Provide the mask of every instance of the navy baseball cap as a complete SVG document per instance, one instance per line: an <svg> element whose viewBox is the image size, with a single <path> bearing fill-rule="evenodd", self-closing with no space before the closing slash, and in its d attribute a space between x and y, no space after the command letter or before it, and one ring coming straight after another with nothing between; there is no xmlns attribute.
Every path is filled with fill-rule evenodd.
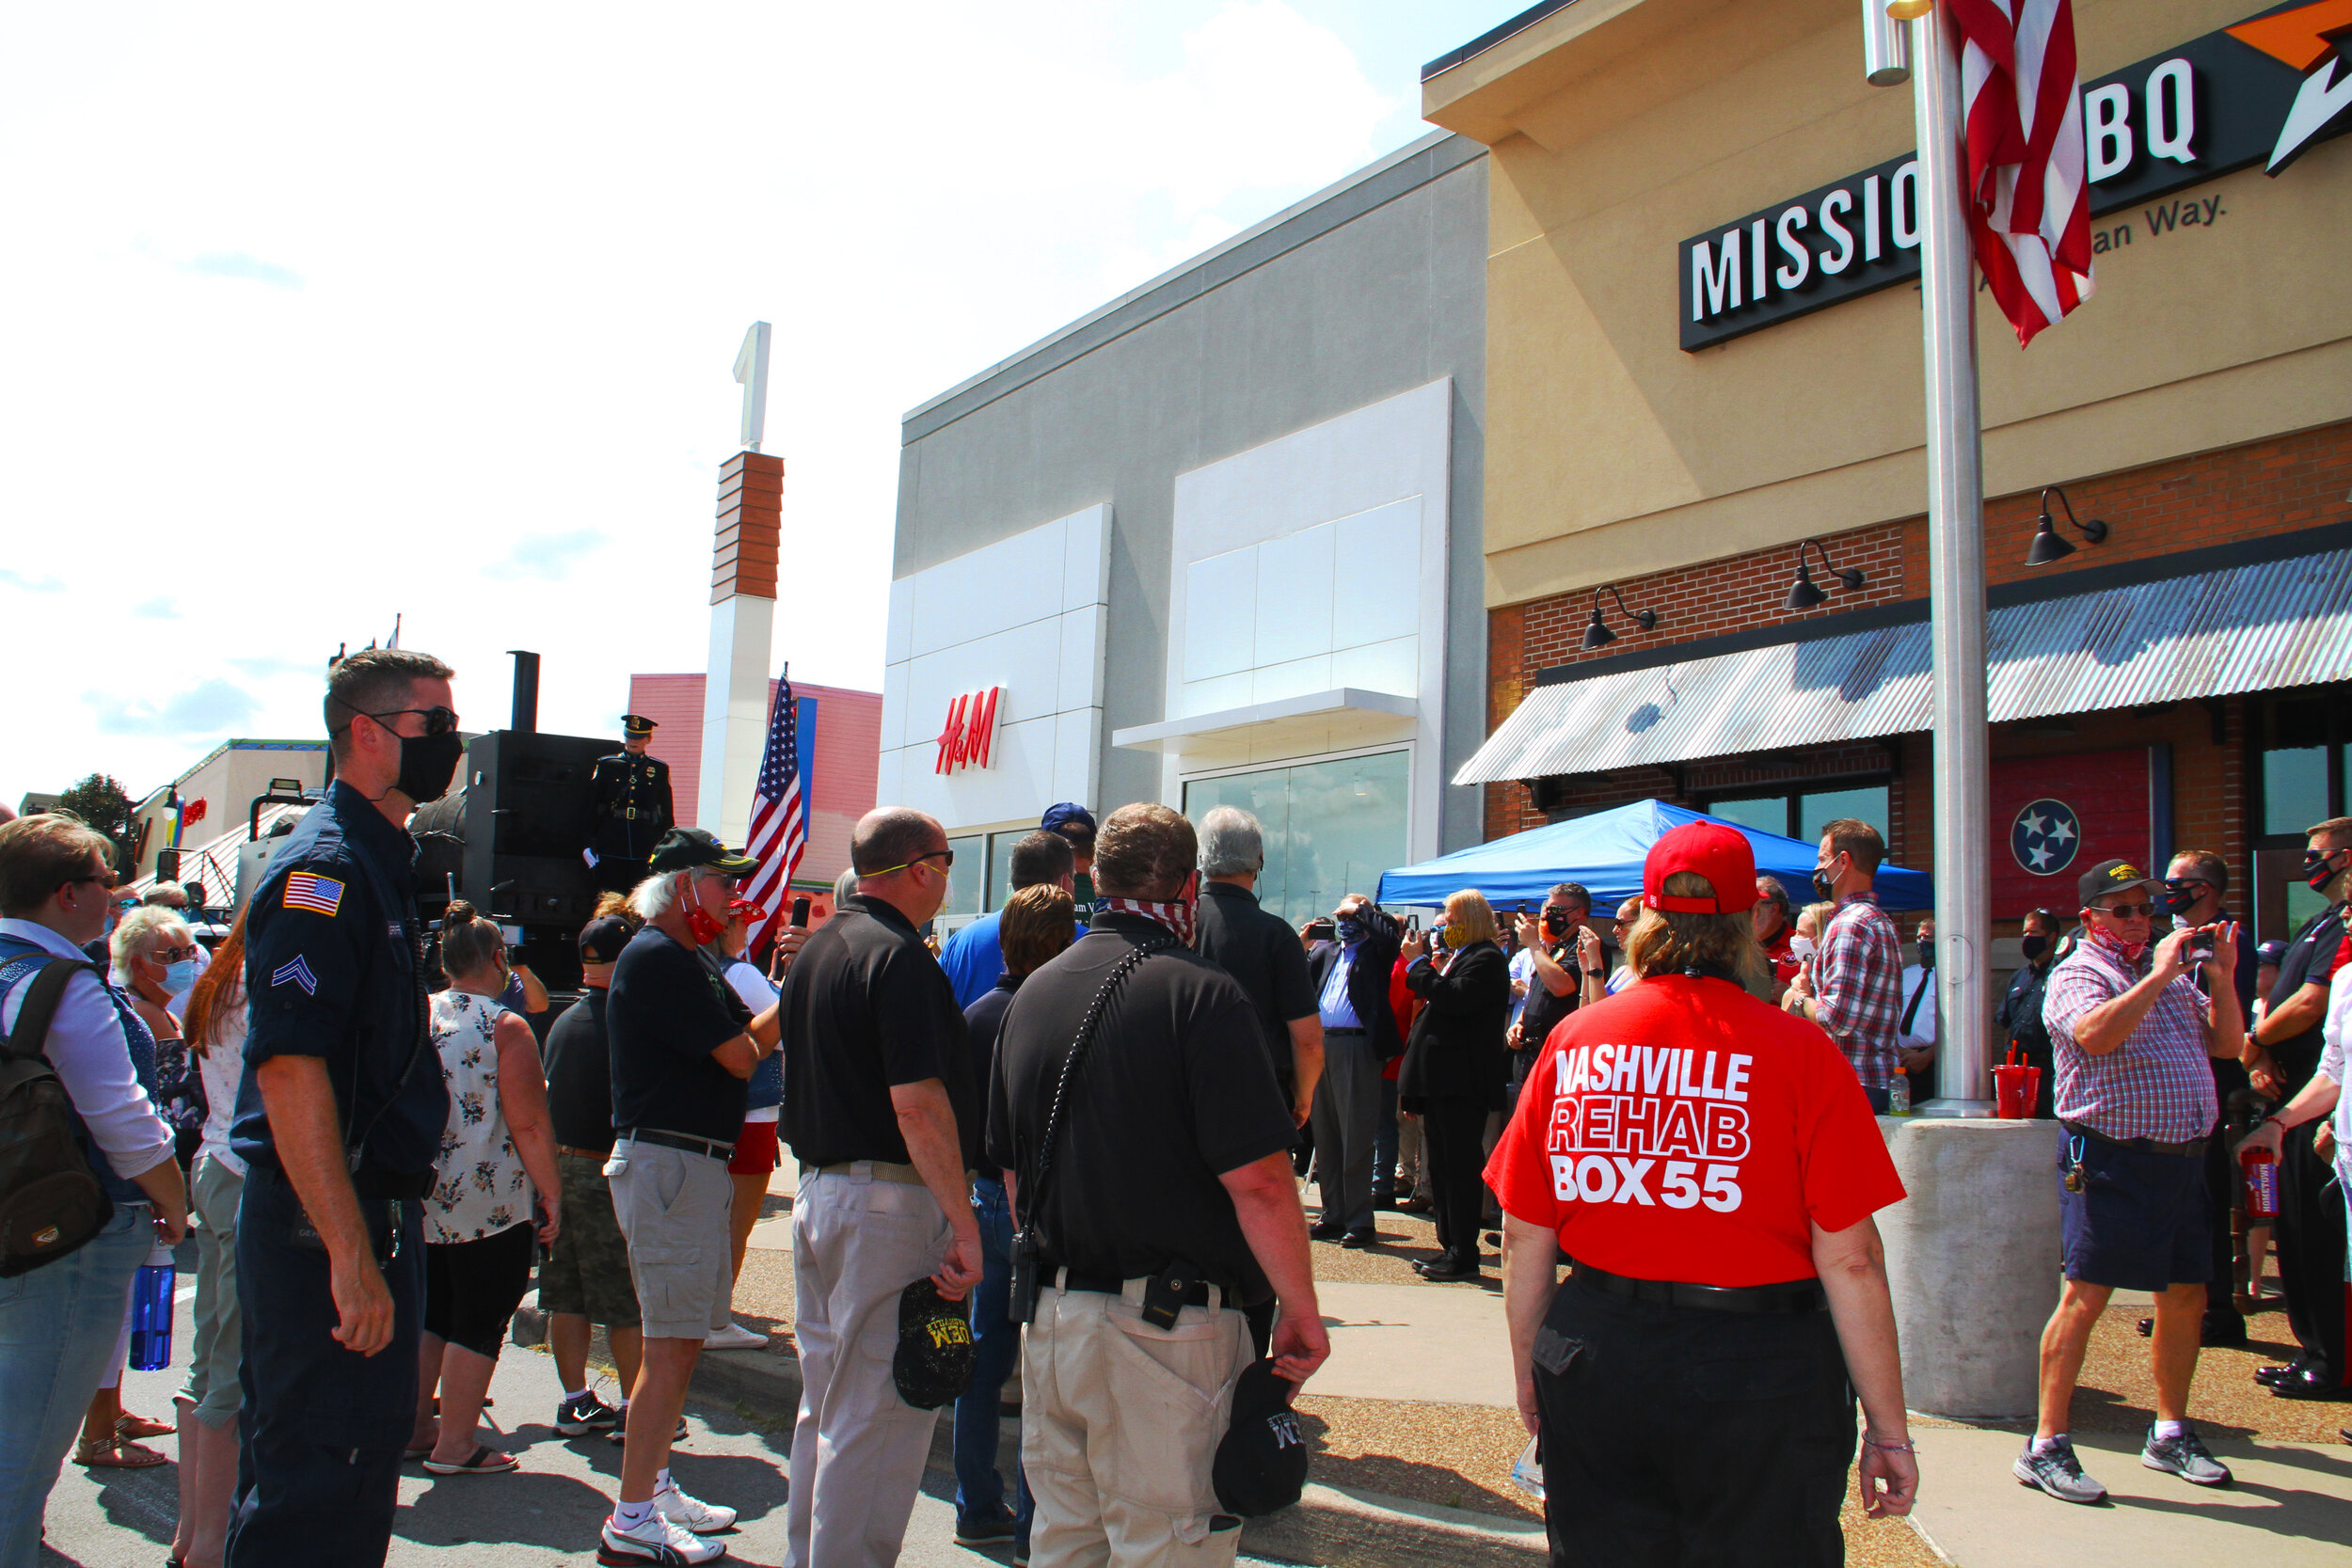
<svg viewBox="0 0 2352 1568"><path fill-rule="evenodd" d="M1041 831L1060 832L1073 827L1081 831L1084 836L1090 839L1097 831L1096 821L1087 809L1073 802L1062 802L1050 806L1044 813L1040 823Z"/></svg>
<svg viewBox="0 0 2352 1568"><path fill-rule="evenodd" d="M1262 1517L1298 1502L1308 1477L1310 1454L1290 1402L1296 1389L1276 1372L1272 1359L1261 1359L1243 1371L1234 1390L1228 1427L1214 1456L1211 1481L1221 1507L1243 1517Z"/></svg>

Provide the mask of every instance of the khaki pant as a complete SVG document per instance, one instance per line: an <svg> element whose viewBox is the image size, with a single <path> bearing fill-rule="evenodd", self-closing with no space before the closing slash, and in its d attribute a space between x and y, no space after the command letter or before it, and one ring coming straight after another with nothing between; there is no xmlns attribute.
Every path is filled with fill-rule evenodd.
<svg viewBox="0 0 2352 1568"><path fill-rule="evenodd" d="M1246 1321L1241 1311L1185 1307L1172 1330L1158 1330L1141 1321L1142 1281L1128 1281L1124 1297L1045 1289L1024 1343L1023 1462L1035 1501L1032 1568L1222 1568L1234 1562L1241 1521L1219 1513L1211 1481L1212 1461L1227 1426L1235 1382L1252 1358Z"/></svg>
<svg viewBox="0 0 2352 1568"><path fill-rule="evenodd" d="M898 1398L891 1369L898 1342L899 1296L906 1287L937 1272L946 1257L950 1225L927 1188L872 1180L861 1173L824 1175L810 1171L803 1175L792 1212L797 1338L803 1387L791 1447L787 1561L794 1568L888 1568L898 1558L928 1456L938 1411L915 1409Z"/></svg>

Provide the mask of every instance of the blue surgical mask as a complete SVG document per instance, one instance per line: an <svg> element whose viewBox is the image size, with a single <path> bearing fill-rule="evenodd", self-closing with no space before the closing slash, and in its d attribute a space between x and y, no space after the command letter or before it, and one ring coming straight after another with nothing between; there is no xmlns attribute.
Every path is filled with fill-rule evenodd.
<svg viewBox="0 0 2352 1568"><path fill-rule="evenodd" d="M1365 927L1360 921L1352 918L1339 920L1336 924L1336 937L1343 945L1353 945L1362 942L1367 934Z"/></svg>
<svg viewBox="0 0 2352 1568"><path fill-rule="evenodd" d="M161 985L167 995L175 999L187 993L198 979L198 965L195 959L182 959L167 964Z"/></svg>

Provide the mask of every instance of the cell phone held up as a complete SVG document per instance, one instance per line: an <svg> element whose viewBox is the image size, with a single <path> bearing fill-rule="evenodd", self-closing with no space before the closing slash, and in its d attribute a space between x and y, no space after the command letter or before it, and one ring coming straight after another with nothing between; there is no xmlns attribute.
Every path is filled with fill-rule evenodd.
<svg viewBox="0 0 2352 1568"><path fill-rule="evenodd" d="M791 910L790 927L797 929L806 929L811 907L811 899L804 895L795 897Z"/></svg>

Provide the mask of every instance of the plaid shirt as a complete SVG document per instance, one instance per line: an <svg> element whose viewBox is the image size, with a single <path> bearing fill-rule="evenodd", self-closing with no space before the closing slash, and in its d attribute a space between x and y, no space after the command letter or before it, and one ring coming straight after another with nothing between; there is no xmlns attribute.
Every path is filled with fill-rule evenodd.
<svg viewBox="0 0 2352 1568"><path fill-rule="evenodd" d="M2075 1043L2074 1030L2086 1014L2127 991L2144 976L2141 964L2129 963L2097 938L2086 938L2067 958L2054 966L2044 985L2043 1017L2056 1054L2055 1110L2059 1118L2081 1123L2113 1139L2144 1137L2176 1144L2207 1136L2217 1122L2217 1100L2207 1049L2207 1002L2188 974L2171 979L2136 1030L2114 1052L2095 1055Z"/></svg>
<svg viewBox="0 0 2352 1568"><path fill-rule="evenodd" d="M1842 898L1822 937L1815 970L1816 1017L1851 1062L1865 1088L1885 1089L1897 1070L1897 1044L1901 1010L1901 942L1893 922L1877 906L1874 894L1867 890Z"/></svg>

